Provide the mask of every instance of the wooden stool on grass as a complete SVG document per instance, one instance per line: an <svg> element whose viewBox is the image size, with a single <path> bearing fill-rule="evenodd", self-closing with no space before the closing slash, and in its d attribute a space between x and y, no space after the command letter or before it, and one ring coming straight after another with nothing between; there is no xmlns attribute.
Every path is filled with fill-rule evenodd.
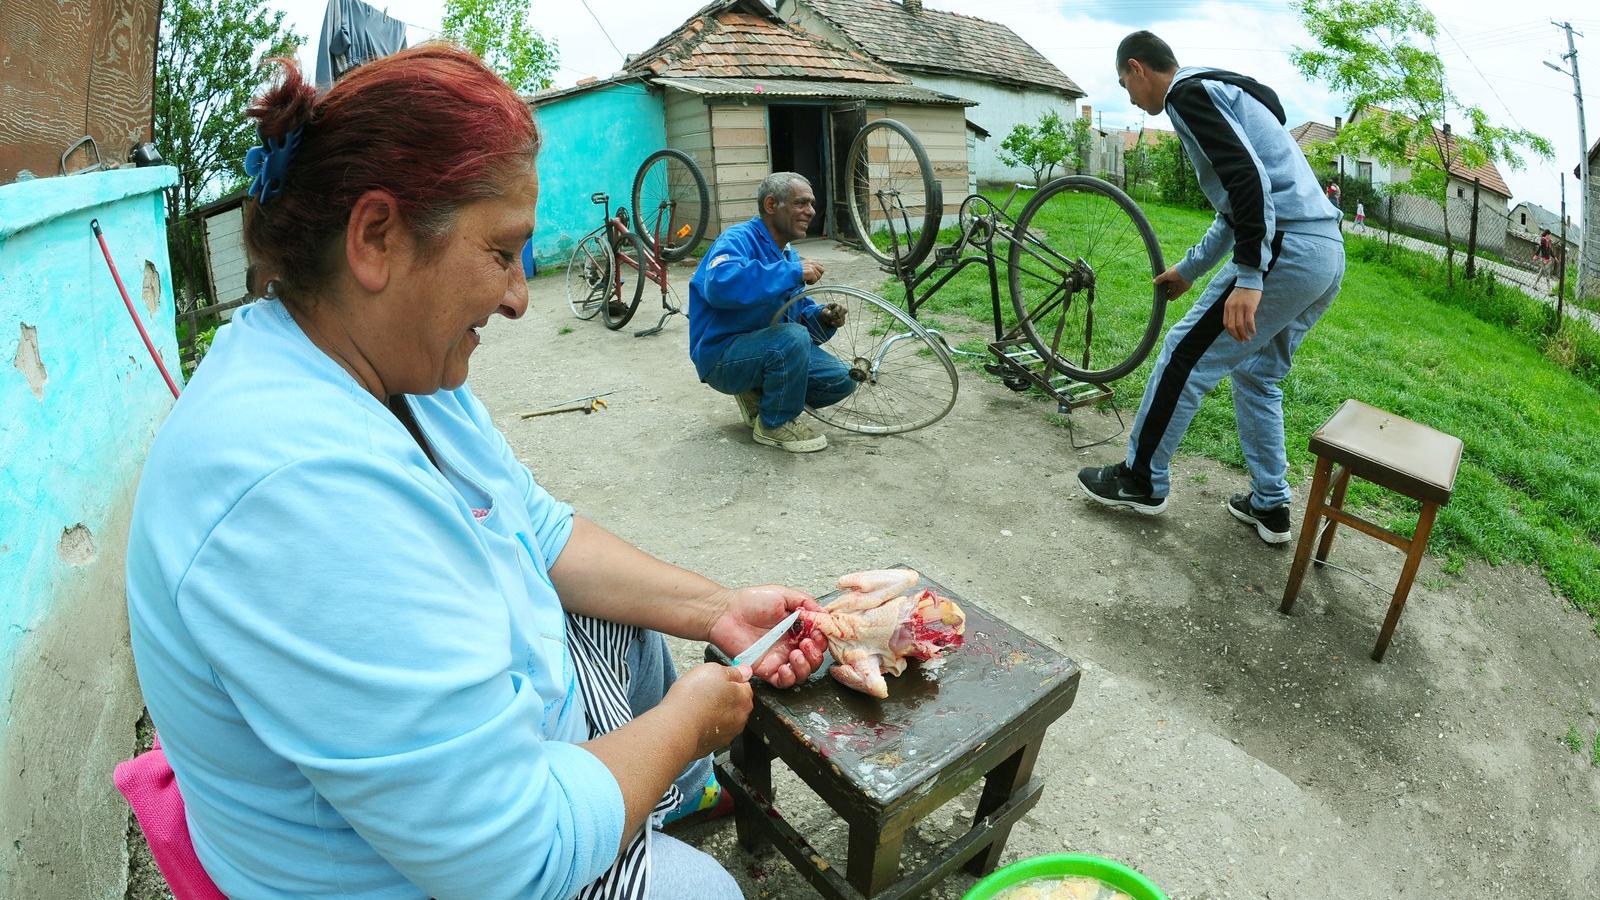
<svg viewBox="0 0 1600 900"><path fill-rule="evenodd" d="M1337 524L1342 523L1398 547L1407 555L1372 657L1380 662L1387 649L1418 570L1438 508L1450 502L1463 448L1462 440L1350 398L1310 437L1309 448L1317 460L1295 558L1279 611L1288 614L1292 609L1310 560L1317 529L1323 519L1328 520L1316 548L1315 559L1320 565L1328 560ZM1421 512L1414 536L1409 540L1344 511L1343 506L1351 474L1422 503ZM1331 479L1333 497L1327 499Z"/></svg>
<svg viewBox="0 0 1600 900"><path fill-rule="evenodd" d="M747 850L773 844L825 898L837 899L917 897L964 863L971 874L984 875L996 867L1013 824L1041 798L1042 781L1033 771L1048 727L1072 705L1081 674L1075 663L925 578L915 589L929 588L958 602L966 616L965 644L931 668L914 661L902 676L889 678L889 698L882 701L847 689L822 672L805 684L782 692L757 683L754 708L743 733L733 744L730 760L717 765L718 779L734 798L738 837ZM783 760L849 828L844 870L830 862L776 809L771 768L775 758ZM899 866L904 835L920 820L981 779L984 783L971 828L933 852L928 862L902 877ZM728 662L715 648L707 648L707 660Z"/></svg>

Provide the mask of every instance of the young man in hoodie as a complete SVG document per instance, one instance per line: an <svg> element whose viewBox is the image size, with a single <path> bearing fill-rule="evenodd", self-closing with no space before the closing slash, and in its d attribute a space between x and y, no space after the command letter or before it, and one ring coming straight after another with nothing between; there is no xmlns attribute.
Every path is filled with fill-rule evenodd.
<svg viewBox="0 0 1600 900"><path fill-rule="evenodd" d="M1179 66L1168 43L1146 30L1125 37L1117 50L1116 69L1132 103L1152 115L1166 111L1218 216L1205 234L1179 262L1154 279L1174 299L1226 258L1197 302L1166 336L1132 429L1124 462L1079 471L1080 487L1095 502L1154 515L1166 509L1170 483L1169 463L1202 400L1223 377L1231 375L1239 435L1251 479L1250 492L1231 497L1226 509L1271 545L1292 540L1280 387L1297 347L1337 294L1345 267L1339 212L1327 197L1299 147L1285 127L1285 115L1274 91L1250 78L1218 69Z"/></svg>
<svg viewBox="0 0 1600 900"><path fill-rule="evenodd" d="M805 406L829 406L852 394L855 385L845 364L819 347L845 322L846 309L840 304L819 305L808 298L794 305L784 323L771 323L780 308L804 286L817 283L824 270L815 260L802 260L789 244L805 235L817 208L810 182L797 173L781 172L768 175L758 187L758 216L728 229L712 244L689 282L689 352L701 381L722 393L734 395L745 423L752 428L754 441L798 454L826 448L826 438L800 418Z"/></svg>

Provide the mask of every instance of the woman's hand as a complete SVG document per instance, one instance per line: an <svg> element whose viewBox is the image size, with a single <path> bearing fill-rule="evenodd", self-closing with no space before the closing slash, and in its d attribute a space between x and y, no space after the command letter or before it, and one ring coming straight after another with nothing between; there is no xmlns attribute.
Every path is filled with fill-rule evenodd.
<svg viewBox="0 0 1600 900"><path fill-rule="evenodd" d="M753 696L750 684L751 669L747 666L729 667L713 663L703 663L676 679L660 706L674 709L677 720L700 723L695 734L697 745L691 759L698 759L726 746L742 731L753 706Z"/></svg>
<svg viewBox="0 0 1600 900"><path fill-rule="evenodd" d="M780 585L761 585L727 592L722 614L713 620L708 635L710 641L731 658L742 652L795 609L819 609L814 599L807 593ZM785 635L762 658L753 664L753 674L776 688L788 688L809 678L819 664L826 649L826 641L818 636L801 642Z"/></svg>

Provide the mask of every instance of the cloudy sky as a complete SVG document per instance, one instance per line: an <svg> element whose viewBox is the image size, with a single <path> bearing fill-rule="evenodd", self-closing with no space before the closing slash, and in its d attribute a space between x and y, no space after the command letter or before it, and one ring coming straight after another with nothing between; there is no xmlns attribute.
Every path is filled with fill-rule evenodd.
<svg viewBox="0 0 1600 900"><path fill-rule="evenodd" d="M1085 89L1099 121L1107 128L1138 126L1144 118L1117 86L1111 60L1117 41L1130 30L1148 27L1171 42L1181 62L1230 68L1258 78L1280 92L1292 126L1309 118L1328 123L1345 112L1339 98L1301 78L1288 59L1291 49L1310 42L1288 3L1275 0L1204 0L1198 3L1163 0L1093 0L1069 3L1056 0L924 0L927 6L979 16L1009 25ZM1570 172L1577 161L1580 147L1571 79L1544 66L1566 52L1566 36L1549 20L1568 21L1590 37L1575 37L1581 72L1589 73L1585 88L1590 143L1600 138L1600 18L1577 0L1553 0L1524 7L1538 14L1515 15L1502 0L1428 0L1442 26L1438 47L1456 91L1468 102L1481 106L1496 124L1525 127L1552 140L1558 156L1552 162L1530 160L1524 171L1503 171L1518 201L1527 199L1554 210L1559 208L1562 171ZM707 0L532 0L534 26L557 41L562 57L557 86L568 85L587 75L604 76L621 67L622 55L644 49L702 7ZM444 0L376 0L376 5L409 24L412 43L432 37L442 14ZM312 41L302 55L310 63L328 0L268 0L268 5L285 11L292 26ZM1576 219L1577 182L1567 177L1568 200ZM1168 127L1164 115L1148 122L1155 127Z"/></svg>

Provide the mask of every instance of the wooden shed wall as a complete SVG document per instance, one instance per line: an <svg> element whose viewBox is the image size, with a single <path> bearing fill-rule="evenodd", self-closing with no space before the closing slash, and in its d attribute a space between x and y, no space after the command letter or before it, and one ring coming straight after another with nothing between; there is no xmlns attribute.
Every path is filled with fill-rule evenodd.
<svg viewBox="0 0 1600 900"><path fill-rule="evenodd" d="M668 89L665 97L666 122L666 146L684 151L694 158L706 180L709 194L713 201L707 225L707 238L713 237L721 231L715 198L718 196L710 110L703 98L680 91Z"/></svg>
<svg viewBox="0 0 1600 900"><path fill-rule="evenodd" d="M62 151L86 134L94 138L104 161L125 161L131 146L151 139L153 84L161 0L8 0L0 5L0 135L0 183L9 183L24 167L39 176L57 175ZM69 160L69 166L82 166L83 155Z"/></svg>
<svg viewBox="0 0 1600 900"><path fill-rule="evenodd" d="M241 298L248 293L246 278L248 265L242 229L242 207L235 207L204 219L205 244L214 302L222 303Z"/></svg>
<svg viewBox="0 0 1600 900"><path fill-rule="evenodd" d="M942 188L945 215L957 215L961 203L968 194L968 146L965 122L965 111L963 107L904 104L889 104L879 108L881 115L869 106L867 117L869 121L884 116L897 120L909 127L917 136L928 154L935 178Z"/></svg>
<svg viewBox="0 0 1600 900"><path fill-rule="evenodd" d="M743 222L756 214L756 198L759 184L771 171L771 158L768 140L768 110L766 104L720 104L709 107L711 121L716 173L714 195L715 218L718 224L715 233L720 233L721 228Z"/></svg>

